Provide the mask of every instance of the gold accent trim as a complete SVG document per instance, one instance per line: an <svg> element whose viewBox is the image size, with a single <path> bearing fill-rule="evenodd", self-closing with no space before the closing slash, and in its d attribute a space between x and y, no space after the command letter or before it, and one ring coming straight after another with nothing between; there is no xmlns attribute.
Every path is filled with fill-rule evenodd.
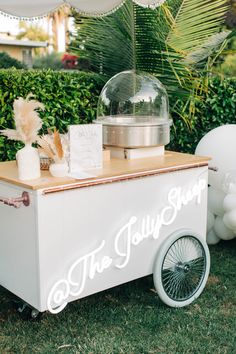
<svg viewBox="0 0 236 354"><path fill-rule="evenodd" d="M94 180L90 180L86 183L87 182L80 182L69 185L64 185L50 188L43 190L43 195L46 195L54 193L59 192L77 189L90 187L100 185L117 182L121 182L129 180L158 175L167 173L172 172L176 172L201 167L208 166L207 162L197 164L195 163L191 165L184 165L176 167L177 166L154 170L140 172L129 174L125 174L123 175L104 178Z"/></svg>

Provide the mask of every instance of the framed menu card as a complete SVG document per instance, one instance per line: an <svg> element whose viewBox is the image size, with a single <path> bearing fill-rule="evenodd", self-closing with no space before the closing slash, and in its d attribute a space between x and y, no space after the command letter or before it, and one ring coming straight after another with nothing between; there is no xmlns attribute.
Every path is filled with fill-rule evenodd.
<svg viewBox="0 0 236 354"><path fill-rule="evenodd" d="M102 151L103 146L102 141L102 124L84 124L82 125L73 125L69 126L70 155L70 172L72 173L79 170L83 170L101 168L102 166L102 160L103 156Z"/></svg>

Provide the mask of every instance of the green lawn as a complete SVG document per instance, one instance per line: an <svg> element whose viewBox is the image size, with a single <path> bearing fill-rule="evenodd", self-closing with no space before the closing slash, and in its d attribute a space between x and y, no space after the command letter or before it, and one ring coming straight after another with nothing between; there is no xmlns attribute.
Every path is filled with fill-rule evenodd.
<svg viewBox="0 0 236 354"><path fill-rule="evenodd" d="M176 309L168 308L162 304L153 290L152 277L147 277L89 297L77 302L69 304L63 312L58 315L44 314L40 322L23 321L13 308L11 294L0 287L0 299L1 303L0 316L0 353L46 353L102 353L162 353L179 354L190 353L213 354L236 353L236 240L226 242L222 242L216 246L210 248L212 261L211 274L207 285L202 295L194 304L182 309Z"/></svg>

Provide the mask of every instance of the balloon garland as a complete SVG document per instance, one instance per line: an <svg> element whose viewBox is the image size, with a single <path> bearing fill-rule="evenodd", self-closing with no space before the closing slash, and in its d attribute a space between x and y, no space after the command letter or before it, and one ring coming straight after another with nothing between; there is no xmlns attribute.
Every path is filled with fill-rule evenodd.
<svg viewBox="0 0 236 354"><path fill-rule="evenodd" d="M9 0L7 1L0 2L0 14L10 17L12 19L16 19L27 20L31 21L40 19L58 10L58 8L65 5L69 5L83 15L94 17L99 17L106 16L116 11L124 4L126 0L46 0L48 1L43 0L35 2L33 2L30 0L24 0L20 1L16 0ZM155 9L165 3L166 0L133 0L133 2L142 7Z"/></svg>
<svg viewBox="0 0 236 354"><path fill-rule="evenodd" d="M207 244L216 244L221 240L230 240L236 237L236 162L235 158L236 144L236 125L230 124L214 129L204 136L197 146L195 153L197 155L211 156L210 166L216 167L216 171L209 171L208 207L207 224Z"/></svg>

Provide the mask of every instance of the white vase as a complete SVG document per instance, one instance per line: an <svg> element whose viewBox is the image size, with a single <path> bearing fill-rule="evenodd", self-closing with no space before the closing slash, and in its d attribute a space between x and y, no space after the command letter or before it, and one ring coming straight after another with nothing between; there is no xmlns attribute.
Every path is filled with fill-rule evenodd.
<svg viewBox="0 0 236 354"><path fill-rule="evenodd" d="M55 177L63 177L67 176L69 169L67 162L63 161L60 163L52 163L49 168L49 170L52 176Z"/></svg>
<svg viewBox="0 0 236 354"><path fill-rule="evenodd" d="M40 170L40 160L39 156L38 151L37 149L31 146L31 144L26 144L25 147L18 151L16 155L17 162L18 168L18 176L20 180L30 180L40 178L41 175Z"/></svg>

